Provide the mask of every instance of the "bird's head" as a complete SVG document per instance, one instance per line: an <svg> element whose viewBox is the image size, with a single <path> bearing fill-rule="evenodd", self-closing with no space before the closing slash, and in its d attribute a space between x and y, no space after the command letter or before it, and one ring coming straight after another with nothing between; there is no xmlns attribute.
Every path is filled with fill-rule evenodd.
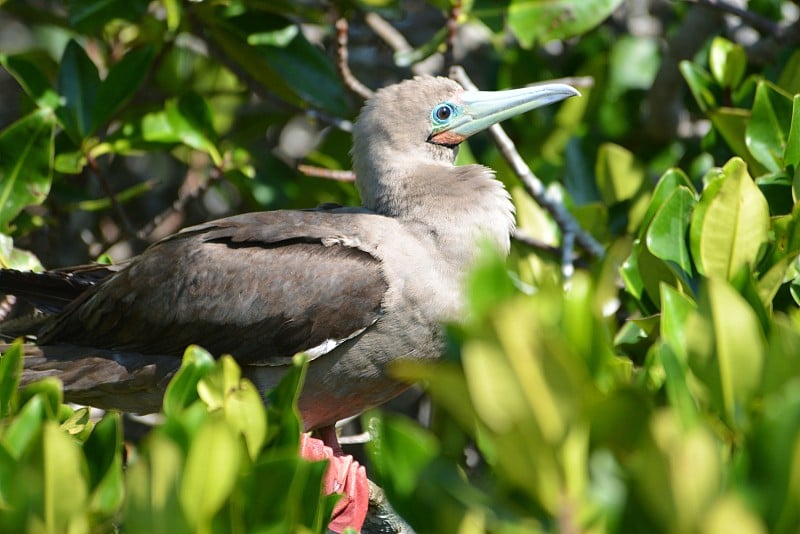
<svg viewBox="0 0 800 534"><path fill-rule="evenodd" d="M380 189L379 182L385 178L397 180L398 176L412 172L415 166L440 163L453 164L457 146L468 137L512 116L579 94L577 90L565 84L546 84L504 91L468 91L449 78L424 76L419 77L380 89L365 104L354 126L353 157L358 186L367 205L376 186Z"/></svg>

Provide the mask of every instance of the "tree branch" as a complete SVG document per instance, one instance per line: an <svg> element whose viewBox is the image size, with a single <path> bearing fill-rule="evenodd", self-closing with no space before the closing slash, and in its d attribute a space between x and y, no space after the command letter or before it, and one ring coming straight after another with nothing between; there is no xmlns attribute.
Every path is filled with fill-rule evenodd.
<svg viewBox="0 0 800 534"><path fill-rule="evenodd" d="M488 130L499 150L514 172L518 176L529 195L544 209L551 215L562 231L562 258L572 264L572 253L568 250L573 240L592 256L601 259L605 254L605 248L587 232L581 228L577 222L558 199L552 197L547 191L543 183L537 178L516 149L512 141L499 124L495 124ZM476 90L477 88L460 65L451 69L450 76L457 81L468 90ZM563 267L568 271L574 267Z"/></svg>
<svg viewBox="0 0 800 534"><path fill-rule="evenodd" d="M347 88L352 92L365 100L370 98L373 94L373 91L358 80L353 74L349 67L348 59L349 55L348 50L348 32L349 26L346 18L340 18L336 21L337 39L337 60L336 64L339 74Z"/></svg>

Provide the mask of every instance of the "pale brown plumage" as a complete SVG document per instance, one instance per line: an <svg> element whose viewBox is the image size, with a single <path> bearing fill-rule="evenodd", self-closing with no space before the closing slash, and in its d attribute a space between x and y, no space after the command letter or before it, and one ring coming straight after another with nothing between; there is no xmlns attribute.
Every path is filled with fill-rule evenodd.
<svg viewBox="0 0 800 534"><path fill-rule="evenodd" d="M326 426L390 399L408 386L391 378L387 366L398 358L432 359L442 351L441 322L458 319L462 307L461 288L463 277L475 258L477 240L486 238L505 254L514 222L511 200L490 169L477 165L453 167L457 141L510 115L578 93L562 85L528 96L513 93L511 103L493 104L489 93L467 93L451 79L424 77L381 89L364 107L354 129L354 168L364 207L254 213L227 218L186 229L151 246L142 255L78 294L38 332L36 356L28 360L28 377L51 373L64 377L67 399L136 412L155 411L166 383L187 343L197 343L217 354L232 353L261 391L276 385L295 352L309 351L312 356L299 406L307 429ZM6 284L0 272L0 290L24 294L19 278ZM90 381L77 370L82 365L94 366ZM453 113L454 127L438 119Z"/></svg>

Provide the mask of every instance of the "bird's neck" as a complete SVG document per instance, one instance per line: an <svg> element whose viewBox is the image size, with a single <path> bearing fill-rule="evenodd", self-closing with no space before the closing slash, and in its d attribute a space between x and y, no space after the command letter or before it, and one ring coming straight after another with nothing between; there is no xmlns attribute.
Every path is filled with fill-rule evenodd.
<svg viewBox="0 0 800 534"><path fill-rule="evenodd" d="M370 179L371 188L360 187L365 207L384 215L403 221L407 227L427 239L432 239L446 262L461 274L474 262L479 240L487 240L503 254L507 254L510 246L510 235L514 228L514 209L508 193L501 183L495 179L493 171L480 165L454 166L450 164L437 162L413 166L413 170L384 170L379 179Z"/></svg>

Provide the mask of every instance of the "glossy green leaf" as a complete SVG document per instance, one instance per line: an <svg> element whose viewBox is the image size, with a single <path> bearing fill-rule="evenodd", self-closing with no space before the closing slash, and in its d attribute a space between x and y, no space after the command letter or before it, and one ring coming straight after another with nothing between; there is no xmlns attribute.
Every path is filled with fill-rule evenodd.
<svg viewBox="0 0 800 534"><path fill-rule="evenodd" d="M74 40L70 40L61 59L57 86L59 94L64 98L64 106L58 110L58 115L64 127L72 139L77 143L92 133L92 114L100 84L98 69L88 56L82 46Z"/></svg>
<svg viewBox="0 0 800 534"><path fill-rule="evenodd" d="M190 532L180 503L178 499L179 482L184 459L180 449L176 444L161 433L155 432L148 438L143 456L130 463L126 471L125 484L125 495L124 522L126 529L132 532L156 532L165 534L173 532Z"/></svg>
<svg viewBox="0 0 800 534"><path fill-rule="evenodd" d="M713 77L722 87L729 88L733 88L737 87L743 78L746 70L747 62L746 54L743 47L724 38L717 36L712 41L709 56L709 64Z"/></svg>
<svg viewBox="0 0 800 534"><path fill-rule="evenodd" d="M21 342L16 342L7 348L0 358L0 421L15 413L17 408L17 389L19 384L23 366L23 350Z"/></svg>
<svg viewBox="0 0 800 534"><path fill-rule="evenodd" d="M331 63L319 50L308 42L301 32L295 32L292 38L280 46L269 44L250 44L251 37L283 29L291 23L287 21L283 25L280 18L262 18L245 15L223 20L217 11L210 6L199 12L205 21L210 36L224 51L227 55L251 76L270 91L289 102L302 107L313 106L339 116L348 108L341 81Z"/></svg>
<svg viewBox="0 0 800 534"><path fill-rule="evenodd" d="M22 406L16 416L6 428L2 440L5 449L13 458L18 459L29 446L33 439L41 430L41 426L45 419L45 414L44 403L41 397L35 396Z"/></svg>
<svg viewBox="0 0 800 534"><path fill-rule="evenodd" d="M17 55L10 55L0 54L0 63L17 81L23 89L36 103L41 108L51 110L55 110L59 104L59 96L53 88L45 75L35 63L23 56Z"/></svg>
<svg viewBox="0 0 800 534"><path fill-rule="evenodd" d="M69 0L70 10L69 23L85 33L95 31L114 19L123 19L135 21L145 13L149 4L148 0Z"/></svg>
<svg viewBox="0 0 800 534"><path fill-rule="evenodd" d="M192 521L197 521L199 526L214 516L228 498L234 486L239 468L241 451L237 437L224 419L220 417L212 417L203 426L194 438L186 460L185 470L180 488L180 502L188 518Z"/></svg>
<svg viewBox="0 0 800 534"><path fill-rule="evenodd" d="M33 113L11 125L0 133L0 229L6 228L22 209L30 205L42 203L48 195L52 179L51 163L53 158L53 133L55 121L51 112L44 110Z"/></svg>
<svg viewBox="0 0 800 534"><path fill-rule="evenodd" d="M565 39L578 35L591 29L603 21L620 5L621 0L585 0L578 2L567 0L511 0L508 9L508 25L523 47L528 48L537 43L544 43L552 40Z"/></svg>
<svg viewBox="0 0 800 534"><path fill-rule="evenodd" d="M154 47L147 46L129 51L121 60L112 66L108 74L98 88L95 102L91 112L92 131L96 130L104 125L128 102L144 81L149 73L149 68L155 54Z"/></svg>
<svg viewBox="0 0 800 534"><path fill-rule="evenodd" d="M793 98L792 105L791 122L784 155L784 161L786 166L792 166L796 175L800 167L800 94L796 94Z"/></svg>
<svg viewBox="0 0 800 534"><path fill-rule="evenodd" d="M595 170L597 182L603 201L608 205L631 199L643 185L645 178L645 172L632 153L623 147L609 143L602 144L598 152Z"/></svg>
<svg viewBox="0 0 800 534"><path fill-rule="evenodd" d="M686 350L687 322L692 311L696 309L696 305L691 298L681 293L670 285L665 284L661 285L661 316L660 327L662 340L669 346L680 361L685 363L687 358Z"/></svg>
<svg viewBox="0 0 800 534"><path fill-rule="evenodd" d="M41 457L34 457L43 470L43 499L42 521L48 532L68 532L84 523L85 505L87 498L86 482L82 472L83 458L79 447L73 439L61 431L55 422L47 421L43 426L41 438Z"/></svg>
<svg viewBox="0 0 800 534"><path fill-rule="evenodd" d="M234 359L226 355L219 359L214 370L200 380L197 387L199 396L212 411L222 409L226 420L233 429L243 435L251 458L255 458L264 442L267 434L267 419L262 397L250 381L241 379L240 370Z"/></svg>
<svg viewBox="0 0 800 534"><path fill-rule="evenodd" d="M693 196L696 196L696 191L694 186L689 178L683 170L676 168L671 168L664 173L659 179L654 190L647 209L643 217L639 231L639 239L644 238L647 230L653 218L665 202L679 186L683 186L691 192Z"/></svg>
<svg viewBox="0 0 800 534"><path fill-rule="evenodd" d="M430 433L403 417L388 414L382 415L373 412L366 416L372 438L367 447L370 459L375 467L375 471L386 490L392 495L407 498L416 490L421 473L437 454L439 446L436 440Z"/></svg>
<svg viewBox="0 0 800 534"><path fill-rule="evenodd" d="M19 397L20 406L32 398L38 396L43 402L44 413L47 419L52 420L58 420L62 407L63 398L62 385L59 379L52 377L47 377L38 381L30 383L20 390Z"/></svg>
<svg viewBox="0 0 800 534"><path fill-rule="evenodd" d="M698 105L703 112L708 112L718 107L712 90L713 80L707 72L689 61L681 61L679 65L680 70L690 89Z"/></svg>
<svg viewBox="0 0 800 534"><path fill-rule="evenodd" d="M693 207L696 203L694 196L689 189L679 186L664 202L653 218L646 234L646 243L649 250L654 256L663 260L677 265L686 277L690 277L692 272L692 265L687 242L689 225Z"/></svg>
<svg viewBox="0 0 800 534"><path fill-rule="evenodd" d="M751 116L751 112L745 109L725 107L721 107L707 113L715 129L725 141L733 153L747 162L749 168L756 174L760 174L766 170L760 162L753 156L748 148L746 138L746 130Z"/></svg>
<svg viewBox="0 0 800 534"><path fill-rule="evenodd" d="M197 388L198 382L214 368L214 359L209 353L196 345L186 347L181 367L166 388L163 404L163 411L169 417L176 416L198 398Z"/></svg>
<svg viewBox="0 0 800 534"><path fill-rule="evenodd" d="M122 425L120 413L110 412L105 414L101 420L95 424L90 435L83 446L84 451L87 461L89 476L87 481L90 492L90 507L97 512L111 516L119 509L123 501L124 493L122 458Z"/></svg>
<svg viewBox="0 0 800 534"><path fill-rule="evenodd" d="M692 254L699 272L707 276L731 279L743 265L754 265L761 247L767 240L769 225L769 210L765 199L747 171L745 163L741 159L735 158L726 163L722 170L723 175L714 187L708 187L702 195L699 203L692 216L690 236Z"/></svg>
<svg viewBox="0 0 800 534"><path fill-rule="evenodd" d="M707 387L717 407L728 422L740 428L744 423L749 402L760 384L765 355L765 342L757 316L748 303L725 281L718 278L710 278L698 304L698 311L691 316L686 332L690 366L693 372Z"/></svg>
<svg viewBox="0 0 800 534"><path fill-rule="evenodd" d="M785 63L778 82L778 86L788 93L797 95L796 94L800 93L800 50L795 50Z"/></svg>
<svg viewBox="0 0 800 534"><path fill-rule="evenodd" d="M792 115L792 99L770 83L765 81L758 84L751 117L746 130L746 140L748 148L753 155L764 167L773 172L777 172L784 169L785 165L783 158L788 147L787 143Z"/></svg>

